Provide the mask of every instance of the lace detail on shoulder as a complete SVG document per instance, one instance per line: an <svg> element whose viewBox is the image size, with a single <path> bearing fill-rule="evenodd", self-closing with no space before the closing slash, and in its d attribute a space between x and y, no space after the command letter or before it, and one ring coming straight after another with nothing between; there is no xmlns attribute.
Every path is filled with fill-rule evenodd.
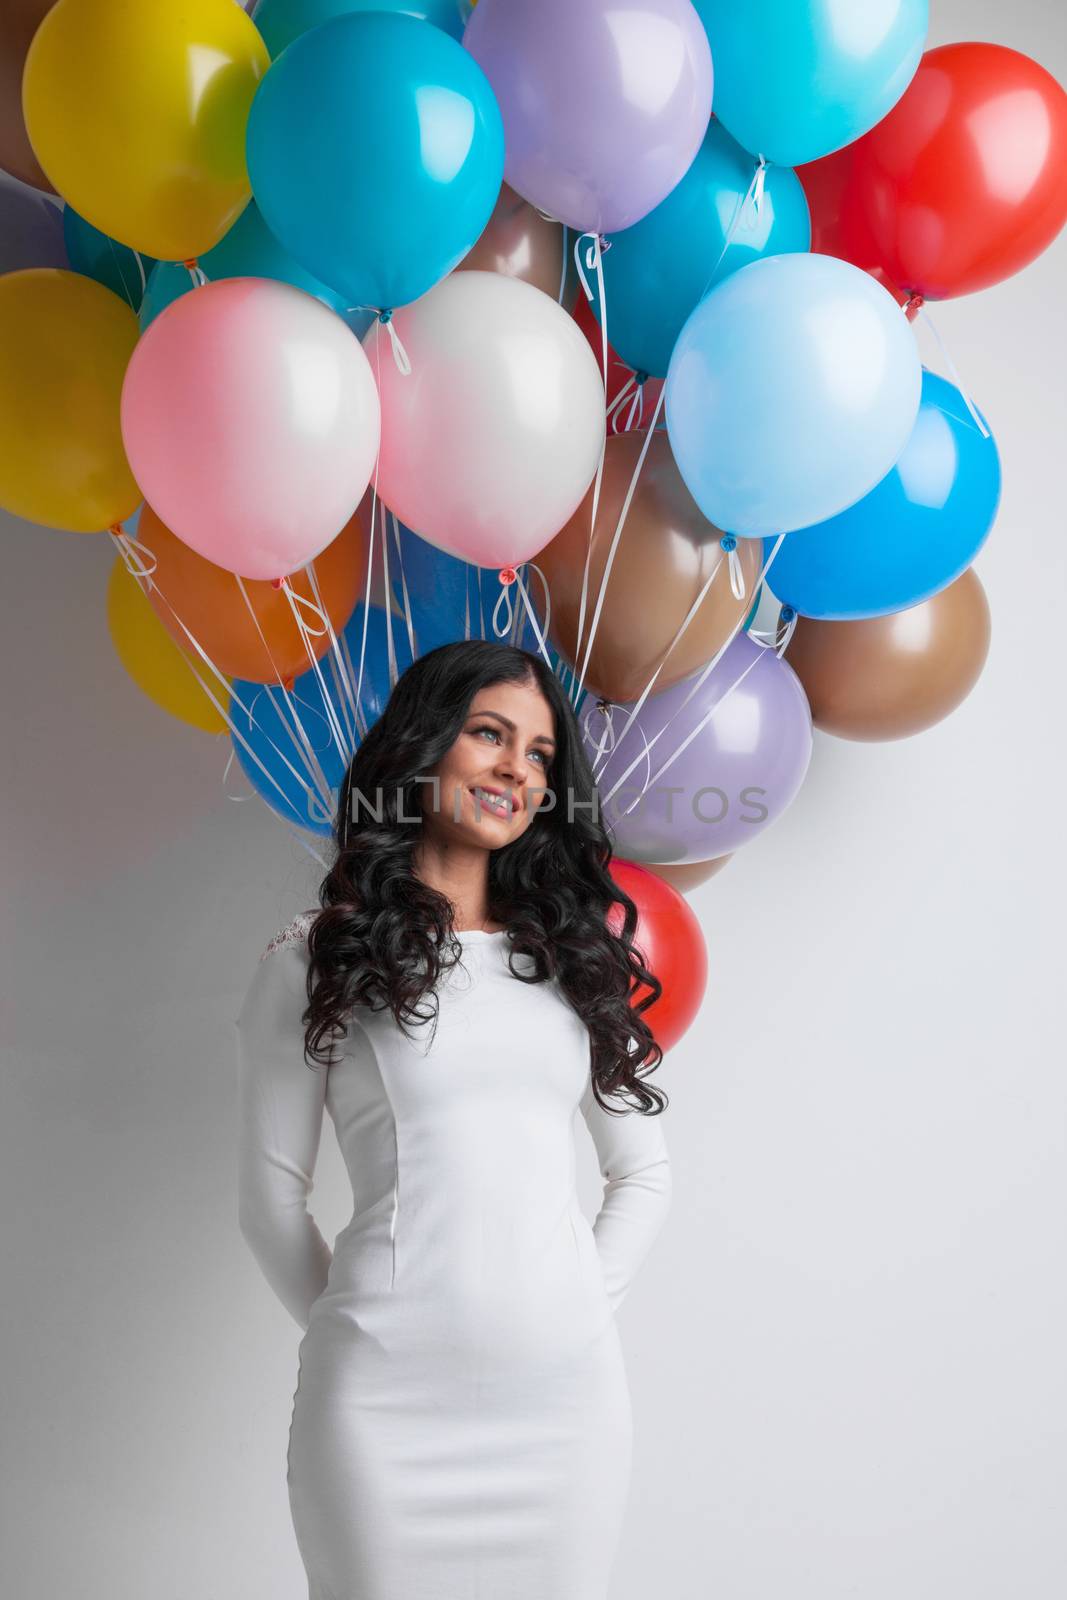
<svg viewBox="0 0 1067 1600"><path fill-rule="evenodd" d="M265 960L268 956L287 945L301 942L306 939L311 926L318 914L318 911L311 910L299 914L269 941L259 960Z"/></svg>

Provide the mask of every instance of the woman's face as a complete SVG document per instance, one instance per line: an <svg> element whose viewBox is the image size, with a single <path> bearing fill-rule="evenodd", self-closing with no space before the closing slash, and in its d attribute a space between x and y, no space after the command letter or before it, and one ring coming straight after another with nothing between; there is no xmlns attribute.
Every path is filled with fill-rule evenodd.
<svg viewBox="0 0 1067 1600"><path fill-rule="evenodd" d="M548 772L556 746L553 711L534 683L501 683L479 690L472 700L463 729L448 752L427 776L437 776L438 790L431 784L422 785L424 823L428 830L489 849L497 849L520 836L528 828L549 784Z"/></svg>

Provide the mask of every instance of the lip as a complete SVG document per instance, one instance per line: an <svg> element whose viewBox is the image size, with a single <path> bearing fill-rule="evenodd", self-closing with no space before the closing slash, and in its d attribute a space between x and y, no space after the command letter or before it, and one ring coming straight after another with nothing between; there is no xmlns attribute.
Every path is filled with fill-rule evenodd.
<svg viewBox="0 0 1067 1600"><path fill-rule="evenodd" d="M478 789L484 794L498 796L503 799L508 799L507 791L494 787L482 784L471 786L471 793L478 799ZM520 808L521 802L518 796L512 792L510 804L513 816Z"/></svg>

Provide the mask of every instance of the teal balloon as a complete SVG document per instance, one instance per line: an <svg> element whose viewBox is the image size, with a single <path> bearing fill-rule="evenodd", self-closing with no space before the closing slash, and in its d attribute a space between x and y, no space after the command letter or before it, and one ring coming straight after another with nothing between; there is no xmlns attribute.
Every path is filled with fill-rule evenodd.
<svg viewBox="0 0 1067 1600"><path fill-rule="evenodd" d="M292 257L269 230L254 202L250 202L241 215L221 241L197 260L209 281L248 276L264 278L290 283L321 300L342 317L360 338L373 320L373 313L348 309L344 297L317 279ZM188 269L181 264L162 262L153 268L139 314L142 332L165 307L192 289L193 285Z"/></svg>
<svg viewBox="0 0 1067 1600"><path fill-rule="evenodd" d="M1001 473L996 440L981 434L958 388L943 377L924 369L919 413L907 445L887 476L864 498L827 522L793 531L782 541L767 578L775 596L806 617L833 620L852 620L883 615L914 606L949 585L971 565L993 526L1000 499ZM764 561L770 556L774 540L764 540Z"/></svg>
<svg viewBox="0 0 1067 1600"><path fill-rule="evenodd" d="M330 835L347 763L333 733L324 696L315 670L310 668L296 679L290 693L329 790L329 804L323 795L321 781L314 780L282 688L236 679L229 708L232 723L254 754L255 760L240 739L230 735L234 753L249 782L278 816L315 834ZM386 614L381 608L371 605L367 624L368 640L359 702L368 728L378 720L391 693ZM336 723L347 733L354 719L329 652L319 663ZM358 680L364 609L359 601L341 637L352 664L352 689ZM398 674L412 663L403 621L393 615L393 638Z"/></svg>
<svg viewBox="0 0 1067 1600"><path fill-rule="evenodd" d="M746 149L776 163L793 167L819 158L854 141L883 118L902 96L919 66L928 28L928 0L741 0L693 0L709 38L715 67L715 115Z"/></svg>
<svg viewBox="0 0 1067 1600"><path fill-rule="evenodd" d="M452 270L477 242L494 208L504 174L504 135L501 114L488 79L469 53L449 35L410 16L368 11L339 16L298 37L271 65L253 99L247 130L248 167L255 199L271 231L310 272L346 297L347 304L384 311L414 301Z"/></svg>
<svg viewBox="0 0 1067 1600"><path fill-rule="evenodd" d="M428 21L458 40L462 35L465 24L461 0L403 0L260 0L252 15L272 59L302 34L337 16L368 11L390 12Z"/></svg>
<svg viewBox="0 0 1067 1600"><path fill-rule="evenodd" d="M675 343L686 320L706 292L735 271L762 256L808 251L811 237L810 213L802 185L791 168L768 167L758 208L749 192L757 163L713 117L698 155L680 182L661 204L635 225L610 237L610 247L602 256L609 339L620 358L638 372L665 378ZM593 309L601 317L600 296L594 292Z"/></svg>
<svg viewBox="0 0 1067 1600"><path fill-rule="evenodd" d="M147 277L156 265L155 258L140 254L97 229L68 204L63 208L63 236L68 259L72 270L93 279L114 292L136 311L141 306Z"/></svg>

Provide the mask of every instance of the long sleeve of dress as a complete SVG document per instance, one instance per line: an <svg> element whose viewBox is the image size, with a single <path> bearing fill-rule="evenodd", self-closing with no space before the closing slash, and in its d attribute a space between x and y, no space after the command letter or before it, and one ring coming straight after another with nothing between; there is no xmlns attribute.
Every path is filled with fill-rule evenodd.
<svg viewBox="0 0 1067 1600"><path fill-rule="evenodd" d="M301 1327L307 1328L311 1306L325 1286L332 1254L307 1207L321 1138L327 1068L305 1063L301 1014L305 1006L306 947L290 942L261 958L236 1022L238 1079L238 1224L266 1279Z"/></svg>
<svg viewBox="0 0 1067 1600"><path fill-rule="evenodd" d="M648 1116L636 1111L619 1114L606 1111L597 1102L590 1082L581 1101L581 1110L593 1140L605 1185L603 1202L593 1224L594 1237L603 1268L608 1297L614 1310L620 1305L662 1225L670 1205L672 1186L671 1166L660 1114Z"/></svg>

